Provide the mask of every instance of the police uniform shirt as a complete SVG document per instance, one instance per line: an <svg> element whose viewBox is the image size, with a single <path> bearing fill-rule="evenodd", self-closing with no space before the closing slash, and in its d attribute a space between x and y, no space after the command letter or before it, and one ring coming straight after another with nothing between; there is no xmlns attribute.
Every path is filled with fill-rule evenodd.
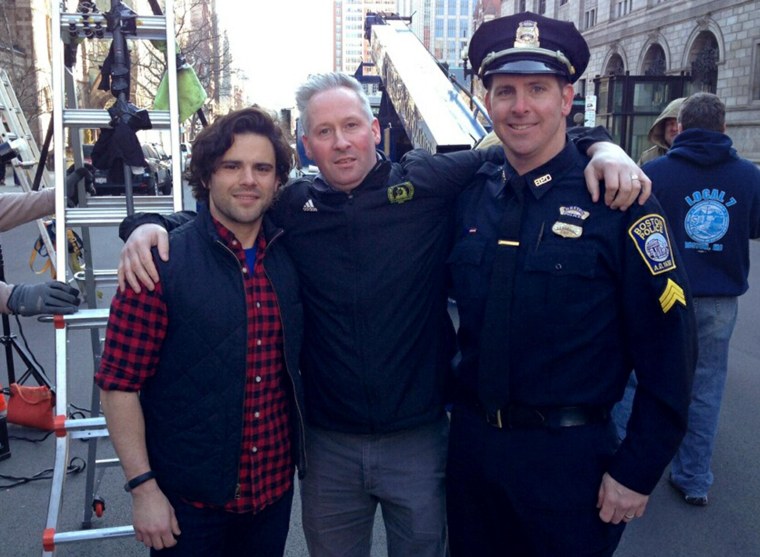
<svg viewBox="0 0 760 557"><path fill-rule="evenodd" d="M609 472L624 485L643 493L651 492L680 441L685 427L695 350L694 325L684 270L679 264L661 208L652 197L643 207L635 204L626 212L609 210L602 201L593 204L586 188L583 170L588 161L569 141L564 150L548 163L526 174L526 188L511 314L510 337L510 402L528 406L612 405L621 398L629 372L635 367L640 384L627 438L616 455ZM453 295L459 304L461 358L459 377L471 393L477 393L477 363L490 276L505 199L505 183L515 171L508 165L502 167L489 163L480 168L482 180L461 196L457 212L457 240L449 260L452 275Z"/></svg>

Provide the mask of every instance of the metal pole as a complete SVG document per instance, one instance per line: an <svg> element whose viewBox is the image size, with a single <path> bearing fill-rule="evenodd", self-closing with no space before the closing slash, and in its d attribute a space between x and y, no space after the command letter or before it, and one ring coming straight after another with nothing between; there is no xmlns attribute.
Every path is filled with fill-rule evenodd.
<svg viewBox="0 0 760 557"><path fill-rule="evenodd" d="M116 24L112 30L113 50L114 55L111 76L111 91L118 101L126 102L128 98L128 89L129 83L128 76L129 68L127 62L127 58L128 54L126 40L122 27L122 21L120 15L115 20ZM134 214L134 209L132 175L131 168L124 162L123 174L124 172L125 197L127 214ZM121 0L111 0L111 13L114 14L118 13L118 9L122 4Z"/></svg>

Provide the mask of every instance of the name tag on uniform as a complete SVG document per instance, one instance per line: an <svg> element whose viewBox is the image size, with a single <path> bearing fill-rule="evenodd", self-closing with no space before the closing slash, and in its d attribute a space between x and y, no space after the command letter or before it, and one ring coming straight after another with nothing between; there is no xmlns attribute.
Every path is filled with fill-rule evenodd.
<svg viewBox="0 0 760 557"><path fill-rule="evenodd" d="M583 222L589 217L590 213L577 206L562 206L559 208L560 218L552 225L552 231L559 236L572 239L581 237L583 232Z"/></svg>

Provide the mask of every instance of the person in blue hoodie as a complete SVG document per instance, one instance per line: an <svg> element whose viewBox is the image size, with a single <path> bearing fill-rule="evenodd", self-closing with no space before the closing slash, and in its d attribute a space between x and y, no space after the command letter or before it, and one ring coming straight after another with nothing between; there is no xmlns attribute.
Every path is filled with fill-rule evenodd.
<svg viewBox="0 0 760 557"><path fill-rule="evenodd" d="M674 242L679 250L691 285L697 319L699 352L688 418L688 430L672 463L670 482L681 494L685 502L697 506L706 506L713 477L710 465L727 371L729 342L737 317L738 297L748 290L749 254L749 238L760 238L760 169L738 155L725 131L725 105L715 94L697 92L684 102L678 116L679 132L667 154L641 167L653 180L653 190L671 223Z"/></svg>

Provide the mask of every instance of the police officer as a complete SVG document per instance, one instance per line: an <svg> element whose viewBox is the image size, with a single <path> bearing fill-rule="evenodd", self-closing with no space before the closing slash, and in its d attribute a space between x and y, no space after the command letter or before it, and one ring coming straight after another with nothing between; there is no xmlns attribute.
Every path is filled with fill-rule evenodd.
<svg viewBox="0 0 760 557"><path fill-rule="evenodd" d="M448 262L460 317L459 397L453 409L447 479L452 556L612 556L627 522L643 514L650 494L684 435L695 356L695 325L686 278L660 206L654 198L623 213L590 201L585 191L582 170L588 159L566 140L566 121L573 100L573 83L586 70L589 49L574 25L527 12L484 23L471 38L469 57L487 88L486 105L507 156L504 166L486 162L480 171L481 178L459 198L456 243ZM619 446L608 412L621 395L633 366L641 379L627 438Z"/></svg>

